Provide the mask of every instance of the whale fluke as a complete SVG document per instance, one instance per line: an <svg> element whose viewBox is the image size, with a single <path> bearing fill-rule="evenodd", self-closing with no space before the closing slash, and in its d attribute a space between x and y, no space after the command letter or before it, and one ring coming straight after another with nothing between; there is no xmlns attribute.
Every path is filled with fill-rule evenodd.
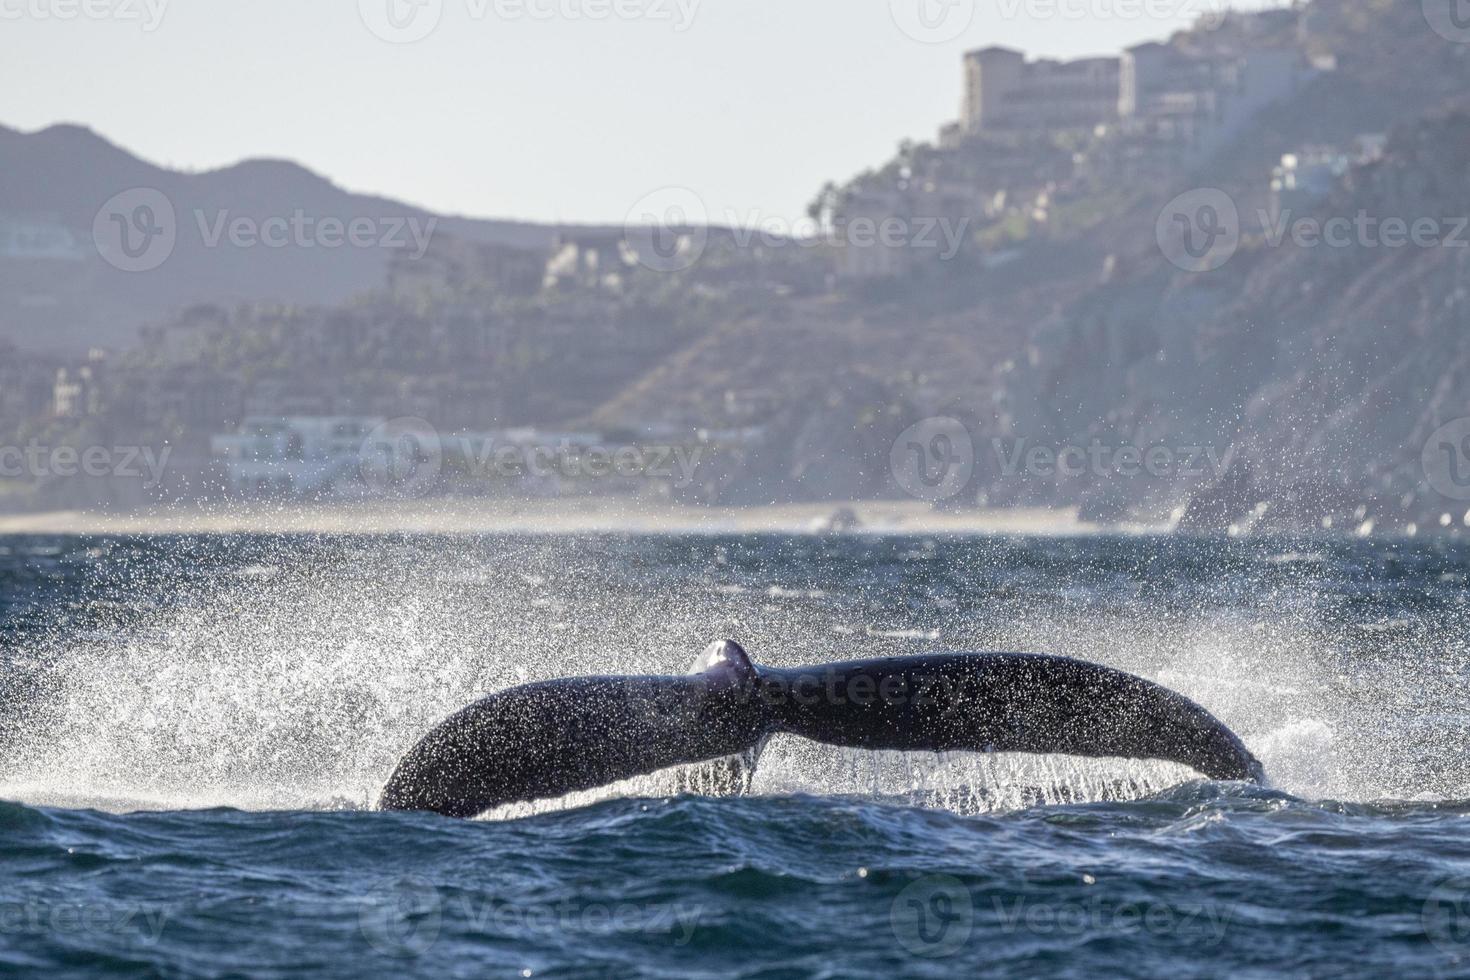
<svg viewBox="0 0 1470 980"><path fill-rule="evenodd" d="M675 766L744 755L752 763L770 734L787 733L834 745L866 749L1047 753L1165 760L1186 764L1209 778L1264 781L1263 769L1236 735L1200 706L1173 691L1125 672L1070 658L1020 653L943 654L855 661L785 669L757 667L739 644L726 640L707 647L688 676L586 677L545 681L501 691L475 702L441 722L403 757L385 787L379 805L384 810L424 810L464 818L507 803L550 798Z"/></svg>

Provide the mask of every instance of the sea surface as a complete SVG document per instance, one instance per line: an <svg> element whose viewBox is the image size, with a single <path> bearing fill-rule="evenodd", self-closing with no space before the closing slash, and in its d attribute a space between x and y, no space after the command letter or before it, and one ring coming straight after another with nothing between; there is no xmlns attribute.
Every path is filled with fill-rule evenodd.
<svg viewBox="0 0 1470 980"><path fill-rule="evenodd" d="M914 537L856 536L400 536L0 537L0 973L44 976L229 976L702 977L1470 975L1470 545L1430 540ZM744 798L700 795L697 773L669 772L472 821L370 810L397 757L439 718L481 694L529 680L584 673L683 672L706 643L737 638L757 661L776 665L937 650L1024 650L1076 655L1143 674L1193 697L1238 731L1267 767L1270 787L1210 782L1172 764L1045 757L868 753L773 740Z"/></svg>

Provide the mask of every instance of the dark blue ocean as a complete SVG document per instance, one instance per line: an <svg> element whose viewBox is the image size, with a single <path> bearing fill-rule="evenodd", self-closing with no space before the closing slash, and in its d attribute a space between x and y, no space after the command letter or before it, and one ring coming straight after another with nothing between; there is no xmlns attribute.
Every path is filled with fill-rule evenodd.
<svg viewBox="0 0 1470 980"><path fill-rule="evenodd" d="M1445 540L672 536L0 538L0 973L53 976L875 977L979 975L1470 976L1469 546ZM533 679L592 672L682 672L708 641L728 635L769 665L964 648L1030 650L1081 656L1146 675L1193 697L1237 730L1267 766L1270 788L1212 783L1170 764L973 755L876 754L773 741L745 798L702 796L676 771L471 822L369 809L397 757L441 716L483 693Z"/></svg>

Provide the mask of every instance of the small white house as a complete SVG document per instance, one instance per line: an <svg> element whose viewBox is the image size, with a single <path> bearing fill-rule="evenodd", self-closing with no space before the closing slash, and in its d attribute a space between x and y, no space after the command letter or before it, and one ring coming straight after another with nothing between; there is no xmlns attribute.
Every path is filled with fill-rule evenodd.
<svg viewBox="0 0 1470 980"><path fill-rule="evenodd" d="M211 454L224 462L230 491L249 496L297 496L326 492L358 476L364 442L384 420L370 417L301 416L293 417L248 417L237 432L211 436Z"/></svg>

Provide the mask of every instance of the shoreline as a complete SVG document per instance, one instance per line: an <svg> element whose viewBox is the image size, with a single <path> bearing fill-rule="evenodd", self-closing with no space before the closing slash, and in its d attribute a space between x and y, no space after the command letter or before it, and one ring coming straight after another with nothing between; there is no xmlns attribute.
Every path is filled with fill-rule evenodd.
<svg viewBox="0 0 1470 980"><path fill-rule="evenodd" d="M918 501L875 501L769 505L749 507L705 507L603 499L516 500L438 500L420 501L162 508L121 514L75 510L0 515L0 534L112 534L363 533L480 534L503 533L590 534L601 533L707 533L712 534L823 533L825 523L840 511L851 511L859 523L846 533L1075 535L1113 531L1125 533L1167 532L1168 525L1127 525L1105 528L1078 521L1075 509L1023 508L938 512Z"/></svg>

